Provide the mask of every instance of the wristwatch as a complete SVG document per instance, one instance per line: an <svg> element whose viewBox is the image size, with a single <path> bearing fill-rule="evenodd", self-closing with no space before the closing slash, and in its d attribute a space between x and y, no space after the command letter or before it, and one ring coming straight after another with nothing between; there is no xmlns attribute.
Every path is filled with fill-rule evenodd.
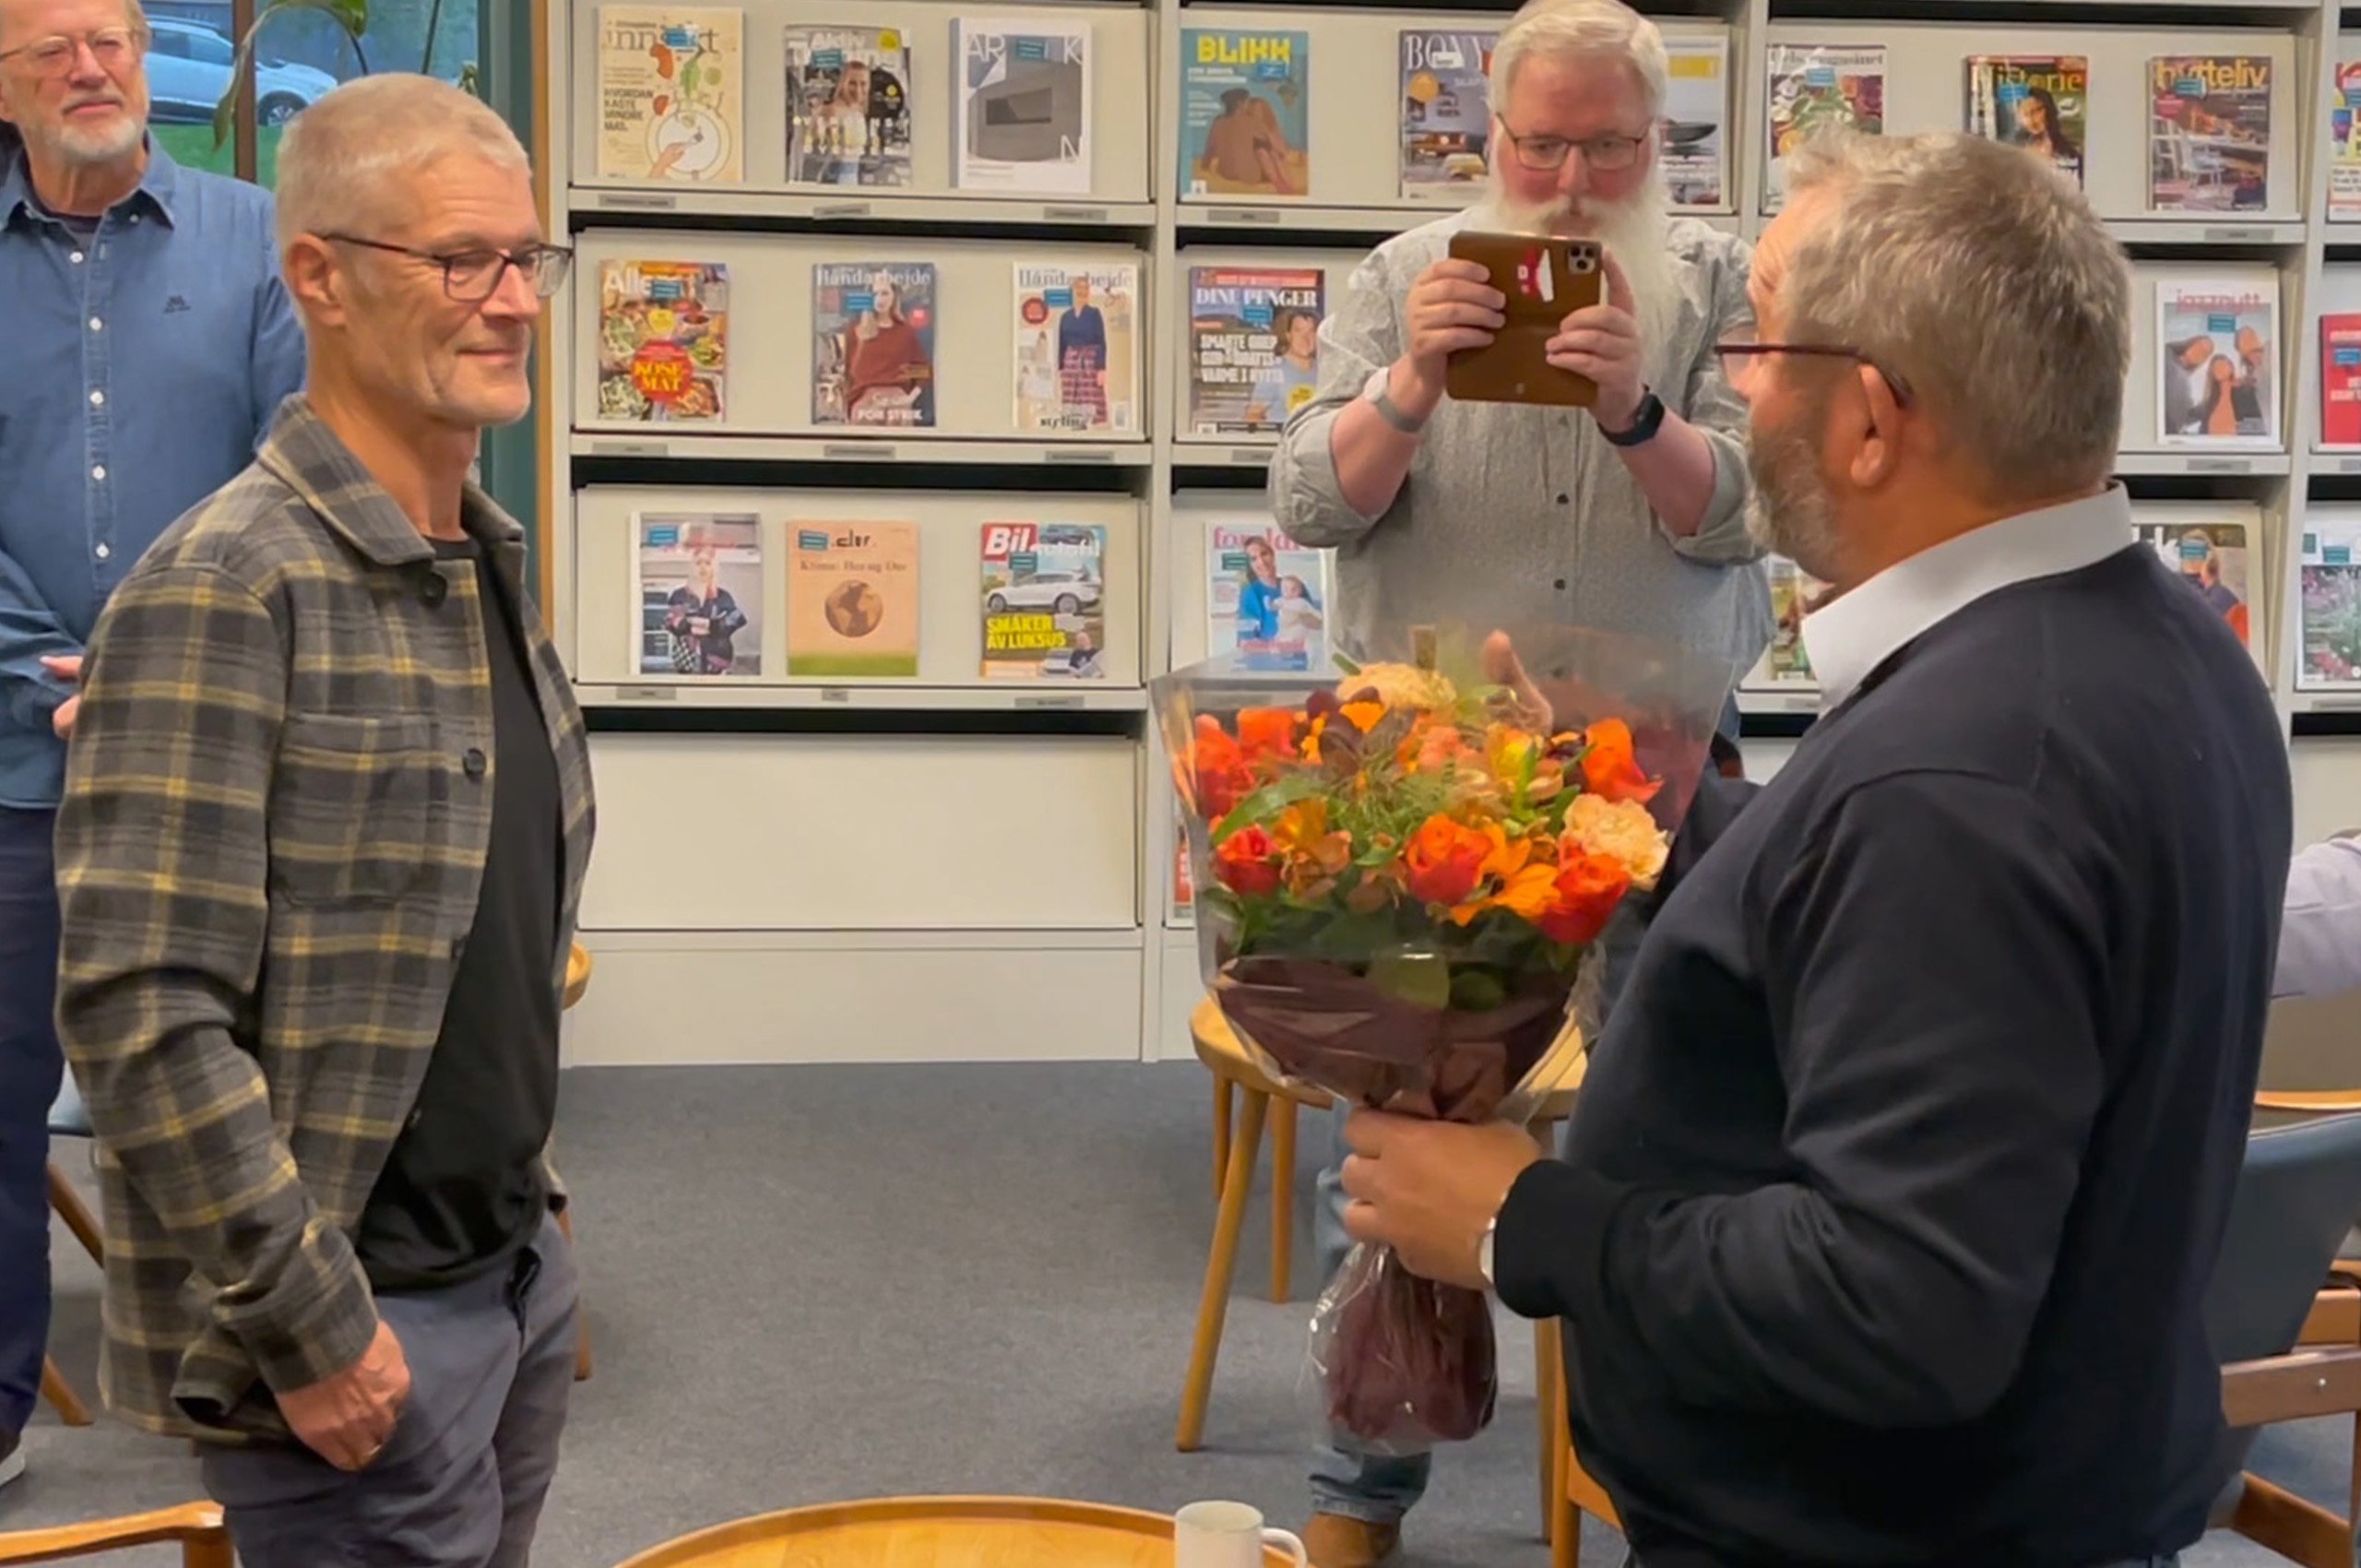
<svg viewBox="0 0 2361 1568"><path fill-rule="evenodd" d="M1645 389L1635 411L1631 425L1621 431L1610 431L1600 426L1600 435L1611 445L1625 447L1639 445L1654 438L1660 428L1666 410L1659 398L1651 390Z"/></svg>
<svg viewBox="0 0 2361 1568"><path fill-rule="evenodd" d="M1487 1225L1478 1243L1477 1259L1478 1270L1488 1288L1497 1289L1494 1269L1495 1241L1498 1219L1496 1215Z"/></svg>
<svg viewBox="0 0 2361 1568"><path fill-rule="evenodd" d="M1365 385L1363 397L1373 404L1382 418L1395 430L1405 434L1418 434L1423 428L1426 420L1412 418L1390 398L1388 391L1389 368L1382 367L1373 373Z"/></svg>

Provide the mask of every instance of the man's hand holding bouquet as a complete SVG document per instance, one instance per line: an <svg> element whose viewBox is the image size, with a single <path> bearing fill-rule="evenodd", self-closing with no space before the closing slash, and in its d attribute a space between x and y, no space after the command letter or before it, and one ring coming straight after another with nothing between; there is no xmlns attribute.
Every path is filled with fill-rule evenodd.
<svg viewBox="0 0 2361 1568"><path fill-rule="evenodd" d="M1411 629L1405 657L1348 665L1338 678L1268 676L1219 659L1158 679L1154 697L1188 821L1202 967L1211 993L1245 1047L1273 1076L1310 1084L1362 1109L1436 1122L1523 1125L1579 1060L1597 973L1596 943L1625 898L1652 888L1666 861L1674 819L1694 790L1728 681L1727 668L1648 638L1552 626L1492 634L1477 648L1447 631ZM1497 1384L1489 1301L1481 1291L1412 1274L1390 1247L1358 1244L1315 1311L1312 1348L1328 1420L1369 1452L1410 1452L1473 1435L1490 1419Z"/></svg>

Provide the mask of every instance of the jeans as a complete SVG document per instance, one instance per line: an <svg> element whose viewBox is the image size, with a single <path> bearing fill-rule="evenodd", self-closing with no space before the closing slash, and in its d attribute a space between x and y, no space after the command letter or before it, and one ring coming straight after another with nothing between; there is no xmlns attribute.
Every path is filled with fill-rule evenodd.
<svg viewBox="0 0 2361 1568"><path fill-rule="evenodd" d="M358 1473L339 1471L308 1448L292 1444L208 1448L201 1459L204 1488L221 1505L243 1568L315 1568L398 1563L404 1568L525 1568L559 1453L572 1385L577 1332L575 1268L571 1247L550 1217L510 1266L444 1289L379 1294L377 1310L401 1346L413 1382L391 1435L378 1458Z"/></svg>
<svg viewBox="0 0 2361 1568"><path fill-rule="evenodd" d="M1359 1453L1347 1434L1331 1429L1315 1443L1310 1478L1313 1512L1344 1516L1376 1525L1397 1524L1425 1492L1431 1468L1432 1455L1381 1455ZM1341 1186L1341 1168L1349 1151L1343 1133L1348 1109L1340 1102L1330 1112L1329 1158L1317 1177L1313 1226L1315 1269L1324 1287L1336 1277L1352 1245L1342 1223L1348 1200ZM1605 966L1600 1026L1611 1010L1645 929L1634 908L1620 909L1600 939L1599 956Z"/></svg>
<svg viewBox="0 0 2361 1568"><path fill-rule="evenodd" d="M33 1413L50 1321L50 1220L45 1173L49 1148L48 1113L59 1092L64 1067L53 1019L60 923L52 849L53 811L0 807L0 1453L11 1447Z"/></svg>

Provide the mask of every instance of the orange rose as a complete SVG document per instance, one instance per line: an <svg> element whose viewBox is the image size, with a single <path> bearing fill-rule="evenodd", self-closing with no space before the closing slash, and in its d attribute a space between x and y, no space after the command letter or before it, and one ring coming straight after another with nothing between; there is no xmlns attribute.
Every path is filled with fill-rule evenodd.
<svg viewBox="0 0 2361 1568"><path fill-rule="evenodd" d="M1285 755L1292 753L1295 745L1295 731L1299 716L1288 709L1273 707L1241 709L1237 716L1238 741L1248 762L1265 755Z"/></svg>
<svg viewBox="0 0 2361 1568"><path fill-rule="evenodd" d="M1198 810L1206 821L1218 821L1229 812L1240 797L1252 788L1252 780L1244 752L1210 715L1199 715L1196 719L1192 755L1195 778L1195 795Z"/></svg>
<svg viewBox="0 0 2361 1568"><path fill-rule="evenodd" d="M1424 902L1455 906L1471 894L1482 877L1485 861L1494 848L1489 836L1438 814L1430 816L1415 830L1404 850L1405 883L1411 895Z"/></svg>
<svg viewBox="0 0 2361 1568"><path fill-rule="evenodd" d="M1648 802L1661 787L1661 780L1649 780L1637 764L1631 733L1627 724L1619 719L1608 719L1590 725L1585 732L1586 745L1580 763L1585 790L1611 801Z"/></svg>
<svg viewBox="0 0 2361 1568"><path fill-rule="evenodd" d="M1215 850L1215 872L1221 883L1243 896L1265 895L1277 889L1281 870L1275 861L1275 846L1261 826L1248 826L1228 836Z"/></svg>
<svg viewBox="0 0 2361 1568"><path fill-rule="evenodd" d="M1535 922L1541 932L1554 942L1585 945L1598 936L1631 885L1630 874L1618 861L1604 856L1582 853L1560 862L1554 883L1555 899Z"/></svg>

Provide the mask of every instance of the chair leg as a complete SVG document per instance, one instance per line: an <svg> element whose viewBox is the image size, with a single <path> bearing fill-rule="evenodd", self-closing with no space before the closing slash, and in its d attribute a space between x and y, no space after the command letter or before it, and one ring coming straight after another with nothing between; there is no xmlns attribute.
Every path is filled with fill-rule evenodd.
<svg viewBox="0 0 2361 1568"><path fill-rule="evenodd" d="M1541 1493L1540 1515L1544 1541L1553 1534L1556 1501L1560 1491L1556 1465L1557 1446L1554 1437L1559 1404L1555 1384L1561 1372L1558 1360L1558 1323L1552 1318L1533 1323L1536 1383L1536 1403L1538 1451L1538 1478Z"/></svg>
<svg viewBox="0 0 2361 1568"><path fill-rule="evenodd" d="M1213 1190L1218 1201L1226 1177L1231 1145L1233 1099L1231 1080L1216 1074L1212 1079L1213 1097Z"/></svg>
<svg viewBox="0 0 2361 1568"><path fill-rule="evenodd" d="M1247 1090L1243 1108L1232 1144L1205 1270L1176 1434L1176 1448L1186 1453L1200 1447L1254 1164L1269 1106L1269 1095Z"/></svg>
<svg viewBox="0 0 2361 1568"><path fill-rule="evenodd" d="M68 1427L84 1427L93 1424L93 1417L53 1360L44 1357L40 1383L42 1395L56 1410L62 1422Z"/></svg>
<svg viewBox="0 0 2361 1568"><path fill-rule="evenodd" d="M1270 1301L1284 1303L1291 1295L1292 1225L1294 1215L1294 1170L1299 1107L1294 1100L1281 1097L1272 1108L1270 1121L1273 1155Z"/></svg>
<svg viewBox="0 0 2361 1568"><path fill-rule="evenodd" d="M1551 1486L1548 1534L1552 1568L1579 1568L1582 1515L1571 1497L1572 1443L1568 1425L1567 1391L1560 1361L1558 1374L1552 1381L1549 1438ZM1554 1320L1549 1324L1554 1353L1560 1326Z"/></svg>
<svg viewBox="0 0 2361 1568"><path fill-rule="evenodd" d="M70 1182L53 1161L46 1168L49 1202L95 1263L102 1264L104 1249L101 1229Z"/></svg>

